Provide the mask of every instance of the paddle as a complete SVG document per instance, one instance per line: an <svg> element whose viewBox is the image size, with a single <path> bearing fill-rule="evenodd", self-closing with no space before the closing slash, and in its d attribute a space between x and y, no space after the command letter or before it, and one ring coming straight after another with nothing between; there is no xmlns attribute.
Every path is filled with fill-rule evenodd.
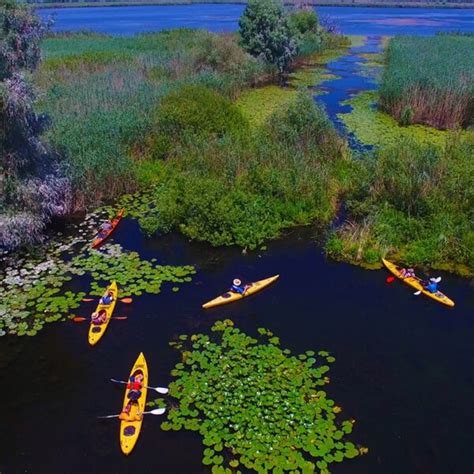
<svg viewBox="0 0 474 474"><path fill-rule="evenodd" d="M152 414L153 415L162 415L167 410L164 408L158 408L150 411L144 412L140 415ZM99 416L96 418L105 419L112 418L116 418L120 416L120 414L116 415L111 415L103 416Z"/></svg>
<svg viewBox="0 0 474 474"><path fill-rule="evenodd" d="M90 318L80 317L81 316L77 316L73 318L72 317L72 321L78 323L91 320ZM117 317L112 317L109 319L124 320L129 318L126 316L115 316Z"/></svg>
<svg viewBox="0 0 474 474"><path fill-rule="evenodd" d="M154 390L161 394L166 394L169 392L168 388L162 387L154 387L146 386L147 390L148 389ZM117 383L124 384L128 384L128 382L116 380L117 379L110 379L112 382Z"/></svg>
<svg viewBox="0 0 474 474"><path fill-rule="evenodd" d="M132 303L133 299L130 297L125 297L117 300L123 303L128 304ZM82 302L92 302L97 300L93 298L92 298L84 298L83 297Z"/></svg>

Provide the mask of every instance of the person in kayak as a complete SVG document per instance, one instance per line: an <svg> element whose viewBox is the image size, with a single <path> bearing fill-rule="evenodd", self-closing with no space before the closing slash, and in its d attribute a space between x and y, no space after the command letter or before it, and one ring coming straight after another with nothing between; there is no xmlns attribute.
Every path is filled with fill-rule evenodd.
<svg viewBox="0 0 474 474"><path fill-rule="evenodd" d="M112 291L108 291L105 295L102 296L99 302L100 304L105 305L109 305L113 302L114 298L113 292Z"/></svg>
<svg viewBox="0 0 474 474"><path fill-rule="evenodd" d="M107 313L105 309L100 310L100 311L92 313L91 317L92 323L92 324L96 325L100 325L104 324L107 320Z"/></svg>
<svg viewBox="0 0 474 474"><path fill-rule="evenodd" d="M137 369L130 377L126 387L129 391L127 395L128 401L127 405L123 409L120 415L119 414L119 419L123 420L130 421L130 413L132 405L138 405L138 401L142 395L141 389L143 388L143 381L144 377L142 369ZM142 416L141 413L137 411L136 415L140 420Z"/></svg>
<svg viewBox="0 0 474 474"><path fill-rule="evenodd" d="M437 293L438 291L438 284L441 280L441 277L436 277L438 278L430 278L429 282L428 283L424 285L424 288L431 293Z"/></svg>
<svg viewBox="0 0 474 474"><path fill-rule="evenodd" d="M415 277L415 273L413 268L402 268L400 271L400 277L403 278L413 278Z"/></svg>
<svg viewBox="0 0 474 474"><path fill-rule="evenodd" d="M230 291L236 293L243 295L249 287L251 285L242 285L242 283L240 279L234 279L231 286Z"/></svg>
<svg viewBox="0 0 474 474"><path fill-rule="evenodd" d="M113 227L111 222L109 221L105 221L100 227L96 238L103 238L111 231Z"/></svg>

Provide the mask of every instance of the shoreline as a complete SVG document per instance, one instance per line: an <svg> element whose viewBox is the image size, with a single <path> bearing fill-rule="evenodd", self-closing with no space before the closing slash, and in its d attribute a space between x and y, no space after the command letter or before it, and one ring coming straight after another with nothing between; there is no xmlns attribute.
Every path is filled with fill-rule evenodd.
<svg viewBox="0 0 474 474"><path fill-rule="evenodd" d="M147 0L143 1L108 1L86 2L59 2L37 3L22 2L27 6L38 9L65 8L115 7L134 6L173 6L188 5L211 4L229 4L244 5L248 2L245 0L234 0L230 1L222 0L210 0L206 1L196 0ZM309 2L310 6L319 7L323 6L342 7L350 7L355 8L359 7L370 8L393 8L408 9L412 8L451 9L474 9L474 4L465 2L463 3L444 3L440 2L435 4L428 2L419 1L407 3L406 2L394 1L387 2L383 1L343 0L321 0L317 2ZM287 0L285 5L292 5L295 3Z"/></svg>

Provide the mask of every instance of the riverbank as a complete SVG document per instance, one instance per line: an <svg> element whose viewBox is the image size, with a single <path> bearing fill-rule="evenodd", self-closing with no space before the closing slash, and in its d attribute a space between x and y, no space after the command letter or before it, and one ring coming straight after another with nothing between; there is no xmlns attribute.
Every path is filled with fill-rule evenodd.
<svg viewBox="0 0 474 474"><path fill-rule="evenodd" d="M184 0L153 0L119 1L86 1L52 2L23 2L34 8L70 8L95 7L145 6L160 5L184 5L207 4L237 4L244 5L248 2L245 0L210 0L206 1ZM391 1L382 0L378 1L362 0L325 0L311 1L311 0L306 3L312 6L356 7L393 8L438 8L449 9L453 8L472 9L473 5L469 2L459 2L446 0L436 1ZM287 1L284 3L291 6L295 2Z"/></svg>

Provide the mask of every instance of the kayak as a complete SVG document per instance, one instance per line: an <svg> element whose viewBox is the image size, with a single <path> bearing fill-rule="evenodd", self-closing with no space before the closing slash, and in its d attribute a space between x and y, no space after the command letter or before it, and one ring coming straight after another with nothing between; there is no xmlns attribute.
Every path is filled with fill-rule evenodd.
<svg viewBox="0 0 474 474"><path fill-rule="evenodd" d="M424 294L426 296L438 302L446 305L452 307L456 304L445 295L442 292L438 291L436 293L432 293L425 289L423 285L423 280L417 277L409 277L407 278L400 275L399 267L392 263L382 258L383 263L388 270L405 283Z"/></svg>
<svg viewBox="0 0 474 474"><path fill-rule="evenodd" d="M90 345L93 346L101 339L105 332L108 326L117 301L118 293L117 283L114 280L107 289L105 293L106 294L110 291L112 292L114 298L112 302L108 305L106 305L99 303L96 309L96 313L103 309L107 312L107 319L103 324L97 325L91 322L89 327L88 340Z"/></svg>
<svg viewBox="0 0 474 474"><path fill-rule="evenodd" d="M235 292L230 291L202 305L202 307L206 309L221 305L230 303L241 299L251 295L260 291L271 284L279 278L279 275L275 275L275 276L249 284L248 288L243 295Z"/></svg>
<svg viewBox="0 0 474 474"><path fill-rule="evenodd" d="M100 246L112 233L115 230L123 216L125 210L121 209L116 216L111 222L112 227L103 236L94 238L93 242L92 243L92 248L96 248Z"/></svg>
<svg viewBox="0 0 474 474"><path fill-rule="evenodd" d="M143 379L140 398L138 400L138 404L132 404L129 415L129 420L121 420L120 427L120 444L122 452L127 455L133 450L138 439L141 429L143 416L138 416L137 412L143 412L145 408L147 392L148 378L148 370L146 361L143 353L140 353L134 365L130 374L130 377L134 375L135 371L140 369L143 374ZM126 389L124 400L123 409L127 406L129 400L127 396L130 390Z"/></svg>

